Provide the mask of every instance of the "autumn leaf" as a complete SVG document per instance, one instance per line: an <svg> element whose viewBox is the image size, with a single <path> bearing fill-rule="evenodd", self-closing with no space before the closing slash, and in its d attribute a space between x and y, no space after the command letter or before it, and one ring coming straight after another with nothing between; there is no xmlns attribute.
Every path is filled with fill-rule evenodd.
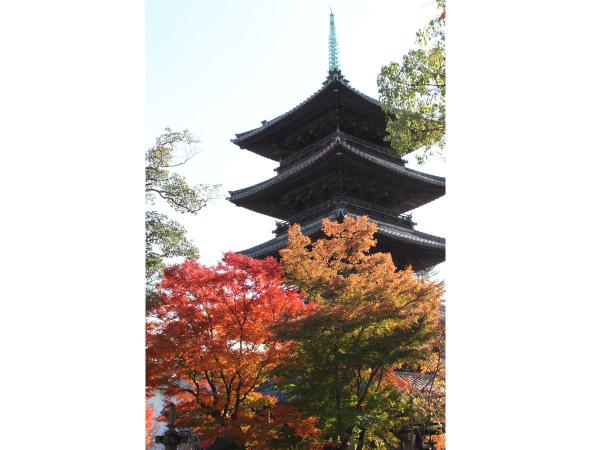
<svg viewBox="0 0 600 450"><path fill-rule="evenodd" d="M311 312L312 308L298 292L285 284L281 267L275 259L256 260L229 252L216 267L208 267L196 262L188 261L166 269L161 285L162 295L158 306L148 318L147 337L147 383L150 388L163 388L166 395L177 401L178 426L189 427L201 433L204 439L220 436L230 437L240 444L254 442L269 442L272 429L268 426L270 412L277 401L274 397L260 393L258 389L268 380L271 370L281 364L292 344L278 339L274 332L276 326L284 326Z"/></svg>

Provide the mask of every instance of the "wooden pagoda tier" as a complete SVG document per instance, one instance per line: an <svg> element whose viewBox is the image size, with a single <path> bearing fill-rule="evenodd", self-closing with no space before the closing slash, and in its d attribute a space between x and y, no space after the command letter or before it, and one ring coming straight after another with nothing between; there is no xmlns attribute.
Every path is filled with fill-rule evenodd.
<svg viewBox="0 0 600 450"><path fill-rule="evenodd" d="M252 186L242 189L230 192L230 200L237 205L280 219L287 220L305 209L320 204L341 193L389 209L397 215L423 205L444 195L445 187L445 178L430 175L404 167L404 160L388 152L383 148L361 140L342 132L335 132L293 155L289 159L282 161L277 176Z"/></svg>
<svg viewBox="0 0 600 450"><path fill-rule="evenodd" d="M341 75L340 71L332 71L320 89L293 109L269 121L263 121L261 127L237 135L231 142L243 148L278 162L334 132L340 130L359 138L383 147L387 145L384 139L386 132L386 117L379 102L351 87L348 81Z"/></svg>
<svg viewBox="0 0 600 450"><path fill-rule="evenodd" d="M322 218L339 219L345 214L356 216L366 215L378 225L376 251L390 252L399 268L410 265L416 270L422 270L445 260L445 239L416 231L410 216L402 214L444 196L446 179L407 168L406 163L385 141L386 117L379 102L352 88L339 70L331 70L322 88L290 111L270 121L264 121L261 127L239 134L231 141L242 148L279 162L276 176L252 186L230 192L230 201L239 206L280 219L275 230L276 238L241 252L252 257L278 256L278 251L286 245L288 224L299 223L304 233L314 239L322 237Z"/></svg>
<svg viewBox="0 0 600 450"><path fill-rule="evenodd" d="M278 258L280 249L284 248L287 244L287 228L290 223L299 223L304 234L308 236L313 240L323 237L322 226L322 219L341 220L345 214L354 217L366 215L377 224L377 244L373 250L390 253L397 267L403 267L411 266L418 271L431 267L445 260L445 239L417 231L413 229L414 224L409 216L396 216L390 215L385 212L376 212L372 205L364 205L359 201L341 196L304 213L307 217L292 218L291 222L278 222L275 232L276 237L257 246L239 252L254 258L261 258L272 256Z"/></svg>

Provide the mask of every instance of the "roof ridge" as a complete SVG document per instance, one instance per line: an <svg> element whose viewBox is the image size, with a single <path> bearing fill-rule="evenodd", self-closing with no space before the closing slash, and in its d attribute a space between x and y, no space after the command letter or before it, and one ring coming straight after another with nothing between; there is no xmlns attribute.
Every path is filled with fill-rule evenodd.
<svg viewBox="0 0 600 450"><path fill-rule="evenodd" d="M382 108L382 104L377 100L352 87L347 79L344 78L339 71L333 71L327 78L320 89L316 91L303 101L288 111L268 121L263 121L261 126L244 132L235 134L236 137L230 140L232 143L237 144L241 140L252 136L262 131L279 122L293 113L297 111L302 107L317 97L333 84L338 83L357 95L378 107Z"/></svg>
<svg viewBox="0 0 600 450"><path fill-rule="evenodd" d="M441 249L445 249L445 239L443 238L419 232L398 226L393 226L404 231L396 230L388 230L394 225L375 219L369 219L377 224L377 233L399 237L410 241L417 242L428 247ZM282 248L287 241L287 232L286 232L267 241L239 252L248 256L255 257L258 253L262 254ZM308 234L315 232L315 227L321 228L321 223L324 218L330 218L338 213L338 210L334 210L301 226L302 232ZM431 236L431 238L416 236L413 232L427 236ZM357 216L357 215L347 211L348 215Z"/></svg>
<svg viewBox="0 0 600 450"><path fill-rule="evenodd" d="M251 130L244 132L240 133L236 133L236 138L231 140L231 142L236 143L236 141L254 134L260 130L266 128L279 121L290 114L306 104L313 99L318 95L324 91L329 85L333 83L334 79L326 80L326 83L320 88L303 101L294 107L290 110L274 118L269 121L263 121L261 126Z"/></svg>
<svg viewBox="0 0 600 450"><path fill-rule="evenodd" d="M445 178L432 175L406 168L400 163L389 161L354 147L346 142L333 135L330 142L317 152L309 155L306 158L299 161L294 165L290 166L277 175L268 179L245 188L229 191L230 196L230 200L242 198L262 190L287 178L299 172L304 170L322 158L328 153L337 145L341 146L350 152L356 155L382 167L387 168L397 173L406 175L437 186L445 186Z"/></svg>

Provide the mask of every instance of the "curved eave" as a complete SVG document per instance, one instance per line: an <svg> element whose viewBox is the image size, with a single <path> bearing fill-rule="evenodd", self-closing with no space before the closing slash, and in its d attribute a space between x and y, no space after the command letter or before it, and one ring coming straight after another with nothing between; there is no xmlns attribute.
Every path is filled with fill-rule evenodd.
<svg viewBox="0 0 600 450"><path fill-rule="evenodd" d="M405 228L378 220L370 219L377 224L376 238L381 241L385 238L390 241L406 246L420 249L438 255L436 264L445 260L445 239L440 237ZM277 237L261 244L239 252L240 253L255 258L260 258L272 255L287 245L287 232ZM320 233L322 229L322 222L323 218L318 218L302 226L302 232L309 237L314 237ZM355 217L358 215L341 210L329 212L325 217L331 219L347 214Z"/></svg>
<svg viewBox="0 0 600 450"><path fill-rule="evenodd" d="M390 170L395 173L404 177L412 179L424 184L443 189L445 190L445 177L436 176L408 168L403 165L386 160L376 156L366 151L359 149L351 144L346 142L342 142L341 145L352 153L379 166Z"/></svg>
<svg viewBox="0 0 600 450"><path fill-rule="evenodd" d="M265 121L260 127L240 133L236 133L235 138L230 141L242 148L252 149L253 144L275 132L286 124L298 122L298 118L307 115L311 115L308 112L312 105L318 102L321 97L325 97L335 88L340 88L340 92L346 91L357 96L361 100L368 104L370 108L375 109L383 115L382 105L379 101L351 87L347 81L335 76L330 79L318 90L309 97L295 107L285 113L280 115L269 121ZM271 157L261 152L262 156Z"/></svg>
<svg viewBox="0 0 600 450"><path fill-rule="evenodd" d="M269 129L286 118L292 115L317 98L330 87L329 86L334 82L332 80L315 92L309 97L295 107L285 113L282 114L269 121L265 121L261 126L244 132L235 134L236 138L230 140L235 144L243 147L246 140L268 130Z"/></svg>
<svg viewBox="0 0 600 450"><path fill-rule="evenodd" d="M285 181L297 175L301 176L304 172L322 160L333 151L337 143L333 141L323 145L322 149L296 164L283 171L277 175L269 179L243 189L233 191L229 191L230 196L229 200L235 203L240 200L250 200L252 197L265 191L273 186L281 185Z"/></svg>
<svg viewBox="0 0 600 450"><path fill-rule="evenodd" d="M250 201L264 192L274 189L288 180L294 178L301 177L304 173L324 159L337 148L341 147L346 150L349 154L363 159L394 174L416 182L420 184L440 191L440 197L445 191L445 178L428 174L407 168L400 164L380 158L366 151L361 150L354 146L337 138L325 145L322 149L272 178L240 190L230 191L230 199L233 203Z"/></svg>

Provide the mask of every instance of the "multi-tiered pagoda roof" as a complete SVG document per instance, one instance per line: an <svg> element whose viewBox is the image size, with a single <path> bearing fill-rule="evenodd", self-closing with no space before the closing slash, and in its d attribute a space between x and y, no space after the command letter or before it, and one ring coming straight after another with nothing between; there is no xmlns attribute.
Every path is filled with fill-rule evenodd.
<svg viewBox="0 0 600 450"><path fill-rule="evenodd" d="M445 192L445 179L406 167L406 162L385 142L386 116L379 102L351 87L337 66L337 52L332 59L330 47L330 72L322 87L301 103L287 112L269 121L264 121L260 127L236 135L232 142L259 155L279 162L276 176L252 186L230 192L230 201L237 205L278 219L274 239L240 252L253 257L277 256L287 242L287 225L299 222L304 233L316 239L321 236L321 223L324 218L338 219L347 214L354 216L366 215L378 225L376 250L390 252L399 266L411 265L418 271L445 260L445 239L416 231L411 217L405 213L443 196Z"/></svg>

